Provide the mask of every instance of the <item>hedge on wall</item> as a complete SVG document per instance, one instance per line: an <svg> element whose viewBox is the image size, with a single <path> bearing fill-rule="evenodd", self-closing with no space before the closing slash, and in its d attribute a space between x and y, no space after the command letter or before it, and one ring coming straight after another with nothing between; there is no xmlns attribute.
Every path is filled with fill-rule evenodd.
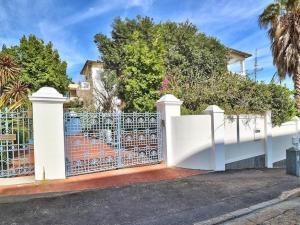
<svg viewBox="0 0 300 225"><path fill-rule="evenodd" d="M272 83L270 84L266 84L262 82L256 82L246 77L243 77L239 75L229 73L223 75L213 76L208 79L204 79L193 87L193 91L189 92L188 90L180 90L183 92L192 94L183 94L180 98L184 101L182 109L182 114L199 114L209 105L217 105L224 109L226 114L262 114L268 110L272 110L272 120L273 126L278 125L291 119L296 115L295 105L292 93L289 89L283 86ZM178 97L182 94L170 87L171 92L176 93Z"/></svg>

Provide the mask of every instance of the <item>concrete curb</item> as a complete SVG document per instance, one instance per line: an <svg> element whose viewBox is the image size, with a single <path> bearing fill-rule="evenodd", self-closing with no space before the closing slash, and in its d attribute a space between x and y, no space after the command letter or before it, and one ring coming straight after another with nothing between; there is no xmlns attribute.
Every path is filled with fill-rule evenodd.
<svg viewBox="0 0 300 225"><path fill-rule="evenodd" d="M193 224L195 225L215 225L219 224L244 216L261 209L277 204L286 200L292 198L299 196L300 196L300 188L297 188L292 190L283 192L280 196L274 199L257 204L252 206L234 211L214 218L196 223Z"/></svg>

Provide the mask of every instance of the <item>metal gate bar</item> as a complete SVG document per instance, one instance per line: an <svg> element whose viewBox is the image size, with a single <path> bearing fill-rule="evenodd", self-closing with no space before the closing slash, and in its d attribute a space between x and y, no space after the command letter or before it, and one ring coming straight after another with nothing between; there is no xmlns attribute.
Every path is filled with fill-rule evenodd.
<svg viewBox="0 0 300 225"><path fill-rule="evenodd" d="M65 128L66 171L67 176L75 175L94 172L145 164L158 163L162 160L161 148L160 115L157 113L104 113L98 112L94 113L82 112L65 112L64 116Z"/></svg>
<svg viewBox="0 0 300 225"><path fill-rule="evenodd" d="M8 177L30 175L34 174L34 160L33 145L32 122L32 111L17 110L19 111L10 111L7 109L3 109L5 110L0 111L0 132L1 130L0 139L0 177Z"/></svg>

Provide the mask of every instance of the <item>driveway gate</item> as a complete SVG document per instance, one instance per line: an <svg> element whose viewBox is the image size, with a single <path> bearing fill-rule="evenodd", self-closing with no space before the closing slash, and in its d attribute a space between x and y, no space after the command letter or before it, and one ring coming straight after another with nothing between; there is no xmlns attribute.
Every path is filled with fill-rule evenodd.
<svg viewBox="0 0 300 225"><path fill-rule="evenodd" d="M162 159L161 142L160 119L159 113L104 113L98 112L94 113L80 112L65 112L64 116L65 128L66 169L67 175L68 176L120 168L146 164L150 164L159 163Z"/></svg>
<svg viewBox="0 0 300 225"><path fill-rule="evenodd" d="M34 161L33 142L32 115L32 111L25 111L21 110L15 111L10 111L6 109L4 110L0 110L0 132L1 130L0 139L0 177L6 177L21 176L30 175L34 174Z"/></svg>

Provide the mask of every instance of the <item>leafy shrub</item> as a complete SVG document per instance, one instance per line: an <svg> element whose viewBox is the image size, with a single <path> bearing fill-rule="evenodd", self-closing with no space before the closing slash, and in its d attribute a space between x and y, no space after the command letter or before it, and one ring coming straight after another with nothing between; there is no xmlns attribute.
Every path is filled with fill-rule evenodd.
<svg viewBox="0 0 300 225"><path fill-rule="evenodd" d="M269 110L272 110L272 121L273 125L278 125L289 120L296 115L296 111L294 101L292 97L292 92L286 87L274 84L275 83L267 84L260 82L255 82L249 78L234 74L229 73L223 75L213 76L207 79L204 79L196 85L194 86L192 90L181 90L181 93L176 92L177 96L183 100L182 114L199 114L209 105L217 105L223 109L224 109L226 114L262 114ZM172 93L172 87L170 87L171 93Z"/></svg>

